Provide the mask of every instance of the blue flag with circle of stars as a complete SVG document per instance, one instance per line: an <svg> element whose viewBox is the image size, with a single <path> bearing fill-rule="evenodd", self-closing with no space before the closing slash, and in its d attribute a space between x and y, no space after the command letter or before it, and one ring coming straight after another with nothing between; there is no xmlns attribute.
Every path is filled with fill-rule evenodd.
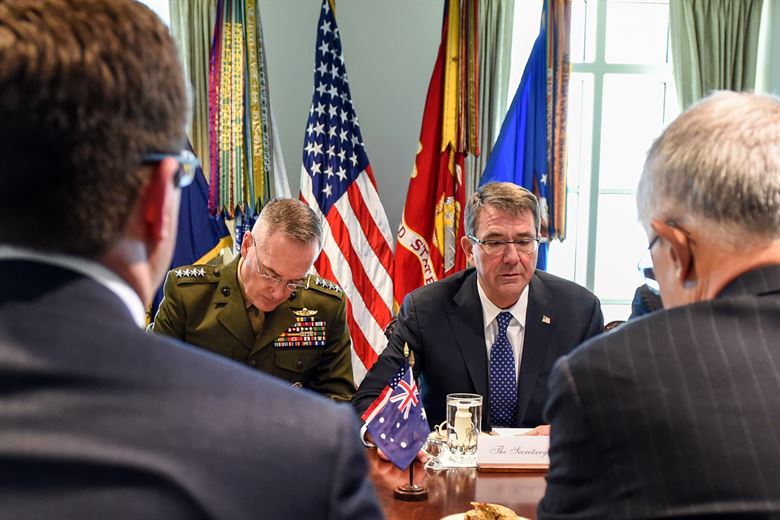
<svg viewBox="0 0 780 520"><path fill-rule="evenodd" d="M375 443L399 469L406 469L413 460L427 439L429 432L429 426L412 370L406 362L402 367L403 375L399 378L395 375L386 389L380 396L381 401L371 405L375 410L367 420L367 429L371 434Z"/></svg>
<svg viewBox="0 0 780 520"><path fill-rule="evenodd" d="M542 218L549 221L548 211L547 154L547 134L546 31L542 28L535 42L523 73L521 81L503 123L479 183L481 186L490 182L511 182L521 186L534 193L539 200ZM539 245L537 267L543 270L547 268L547 242Z"/></svg>

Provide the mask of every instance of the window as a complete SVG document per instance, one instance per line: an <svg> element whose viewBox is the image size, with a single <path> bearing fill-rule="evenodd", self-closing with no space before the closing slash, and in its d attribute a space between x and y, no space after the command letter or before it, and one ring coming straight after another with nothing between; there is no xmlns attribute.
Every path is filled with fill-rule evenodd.
<svg viewBox="0 0 780 520"><path fill-rule="evenodd" d="M567 239L562 243L556 241L551 244L548 271L585 285L600 298L606 321L627 319L634 290L644 282L635 266L647 246L646 235L636 219L635 192L646 154L653 140L678 112L673 80L669 39L669 0L572 0L571 60L572 64L568 105L568 177L567 196L568 210ZM516 3L514 34L537 33L542 2L529 1ZM517 87L530 47L526 50L520 45L513 45L513 53L525 55L512 60L521 71L512 75L511 93Z"/></svg>
<svg viewBox="0 0 780 520"><path fill-rule="evenodd" d="M166 25L170 26L170 21L169 6L170 0L139 0L157 14Z"/></svg>

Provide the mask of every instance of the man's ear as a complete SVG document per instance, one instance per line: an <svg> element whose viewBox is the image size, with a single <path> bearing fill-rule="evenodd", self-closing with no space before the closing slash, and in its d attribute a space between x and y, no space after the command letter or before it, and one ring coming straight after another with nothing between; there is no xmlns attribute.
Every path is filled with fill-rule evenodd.
<svg viewBox="0 0 780 520"><path fill-rule="evenodd" d="M147 183L143 186L141 195L143 202L144 231L147 238L158 242L166 239L171 226L167 224L169 219L175 217L169 210L173 203L172 198L177 188L172 184L175 173L179 166L176 160L171 158L167 158L152 167L152 172Z"/></svg>
<svg viewBox="0 0 780 520"><path fill-rule="evenodd" d="M680 286L685 287L696 281L695 262L690 235L680 228L663 223L657 223L654 227L656 231L668 246L668 249L674 268L675 277L679 280Z"/></svg>
<svg viewBox="0 0 780 520"><path fill-rule="evenodd" d="M461 245L466 256L467 262L471 265L473 265L473 243L468 237L464 236L461 239Z"/></svg>
<svg viewBox="0 0 780 520"><path fill-rule="evenodd" d="M254 237L250 231L245 231L242 239L241 244L240 253L243 258L247 258L248 254L249 248L254 245Z"/></svg>

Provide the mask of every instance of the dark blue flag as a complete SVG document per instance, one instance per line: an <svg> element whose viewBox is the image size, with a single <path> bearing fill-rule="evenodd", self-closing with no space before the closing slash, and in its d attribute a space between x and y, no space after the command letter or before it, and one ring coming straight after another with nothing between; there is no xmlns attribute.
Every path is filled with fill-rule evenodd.
<svg viewBox="0 0 780 520"><path fill-rule="evenodd" d="M406 362L393 377L385 389L366 412L363 417L377 447L385 453L391 462L401 469L405 469L413 461L427 439L429 432L429 427L416 383L411 369Z"/></svg>
<svg viewBox="0 0 780 520"><path fill-rule="evenodd" d="M201 168L197 169L193 182L182 190L177 236L177 240L170 268L172 269L183 265L204 264L216 258L224 247L232 247L232 239L222 217L209 215L208 208L208 186ZM149 320L153 320L163 296L163 290L161 286L156 293L150 309Z"/></svg>
<svg viewBox="0 0 780 520"><path fill-rule="evenodd" d="M499 135L488 159L488 163L480 180L480 186L490 182L511 182L519 185L534 193L540 201L542 219L548 222L547 127L546 41L546 32L543 27L535 42L523 73L521 81L501 128ZM547 266L547 243L541 243L539 249L537 267L544 270Z"/></svg>

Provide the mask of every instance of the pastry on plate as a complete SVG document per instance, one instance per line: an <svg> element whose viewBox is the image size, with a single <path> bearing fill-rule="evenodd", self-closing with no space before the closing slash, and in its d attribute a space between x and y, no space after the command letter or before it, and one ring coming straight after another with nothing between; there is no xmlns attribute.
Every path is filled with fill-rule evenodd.
<svg viewBox="0 0 780 520"><path fill-rule="evenodd" d="M465 513L464 520L517 520L521 518L510 509L501 505L489 503L475 502L470 502L474 509L473 509Z"/></svg>

